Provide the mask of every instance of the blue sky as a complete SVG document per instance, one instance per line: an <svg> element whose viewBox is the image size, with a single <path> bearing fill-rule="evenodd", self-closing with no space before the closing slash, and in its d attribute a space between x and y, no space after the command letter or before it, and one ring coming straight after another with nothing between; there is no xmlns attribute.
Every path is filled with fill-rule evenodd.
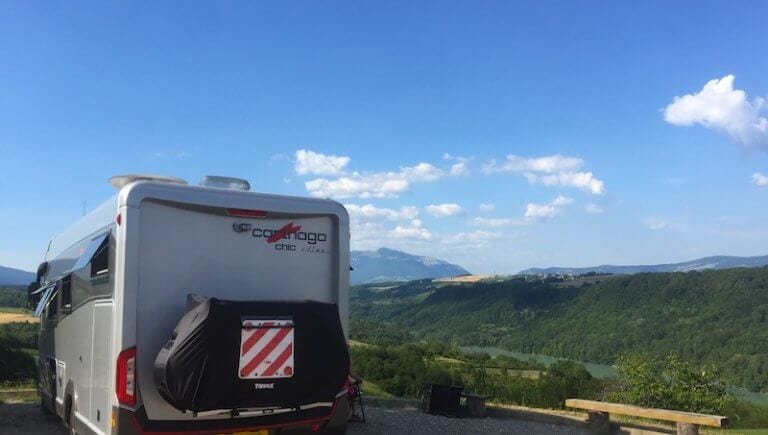
<svg viewBox="0 0 768 435"><path fill-rule="evenodd" d="M367 249L386 246L451 260L479 273L507 273L534 266L673 262L713 254L768 255L768 108L762 99L768 94L768 59L760 48L768 46L764 22L768 7L762 3L682 2L305 2L246 2L134 2L130 4L15 2L2 7L0 22L0 264L32 270L41 259L48 240L71 223L113 192L105 179L119 173L161 173L196 181L205 174L233 175L250 180L254 190L297 195L330 195L349 205L353 218L353 247Z"/></svg>

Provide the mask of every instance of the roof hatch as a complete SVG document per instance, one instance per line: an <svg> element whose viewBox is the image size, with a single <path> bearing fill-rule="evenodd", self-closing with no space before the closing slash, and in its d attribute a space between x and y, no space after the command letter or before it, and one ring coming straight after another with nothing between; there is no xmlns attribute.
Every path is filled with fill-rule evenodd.
<svg viewBox="0 0 768 435"><path fill-rule="evenodd" d="M189 184L184 180L179 178L159 175L143 174L128 174L124 175L119 175L109 178L108 183L117 189L119 189L135 181L147 181L162 182L174 184Z"/></svg>

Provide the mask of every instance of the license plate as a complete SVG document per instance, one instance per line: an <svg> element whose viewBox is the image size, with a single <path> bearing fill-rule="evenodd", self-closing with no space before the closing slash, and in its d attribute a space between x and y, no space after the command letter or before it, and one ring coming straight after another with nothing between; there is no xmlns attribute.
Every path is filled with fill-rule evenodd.
<svg viewBox="0 0 768 435"><path fill-rule="evenodd" d="M267 430L257 430L255 431L245 431L235 432L228 434L216 434L219 435L269 435L269 431Z"/></svg>
<svg viewBox="0 0 768 435"><path fill-rule="evenodd" d="M242 379L275 379L292 377L294 372L294 325L292 319L263 319L242 319L241 326L241 337L238 376Z"/></svg>

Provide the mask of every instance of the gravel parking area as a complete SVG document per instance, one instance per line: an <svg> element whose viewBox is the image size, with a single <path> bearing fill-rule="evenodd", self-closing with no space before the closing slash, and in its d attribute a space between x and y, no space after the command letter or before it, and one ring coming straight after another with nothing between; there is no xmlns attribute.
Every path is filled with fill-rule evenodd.
<svg viewBox="0 0 768 435"><path fill-rule="evenodd" d="M38 435L42 434L61 435L65 435L67 432L58 418L43 414L37 404L0 404L0 434L33 434Z"/></svg>
<svg viewBox="0 0 768 435"><path fill-rule="evenodd" d="M459 419L428 415L415 410L390 409L366 407L367 423L349 423L348 434L355 435L402 434L406 433L435 434L447 435L452 434L488 434L493 433L516 434L554 434L588 434L586 430L562 426L507 419ZM63 435L67 432L56 418L43 415L36 404L0 404L0 434L39 434Z"/></svg>
<svg viewBox="0 0 768 435"><path fill-rule="evenodd" d="M589 434L588 431L578 428L510 419L460 419L429 415L416 410L390 409L366 407L366 423L350 423L348 427L348 433L354 435L366 435L415 433L424 434L488 434L493 433L516 434L551 434L555 435L566 434Z"/></svg>

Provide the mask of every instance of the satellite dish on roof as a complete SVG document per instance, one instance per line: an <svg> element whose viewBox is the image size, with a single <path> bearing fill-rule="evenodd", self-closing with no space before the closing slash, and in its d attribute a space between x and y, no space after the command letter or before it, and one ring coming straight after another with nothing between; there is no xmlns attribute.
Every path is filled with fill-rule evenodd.
<svg viewBox="0 0 768 435"><path fill-rule="evenodd" d="M184 180L179 178L159 175L143 174L128 174L126 175L122 175L114 176L108 179L109 184L118 189L119 189L135 181L150 181L177 184L189 184Z"/></svg>

